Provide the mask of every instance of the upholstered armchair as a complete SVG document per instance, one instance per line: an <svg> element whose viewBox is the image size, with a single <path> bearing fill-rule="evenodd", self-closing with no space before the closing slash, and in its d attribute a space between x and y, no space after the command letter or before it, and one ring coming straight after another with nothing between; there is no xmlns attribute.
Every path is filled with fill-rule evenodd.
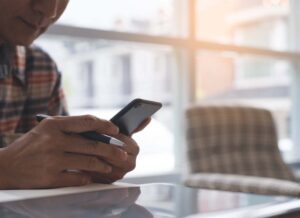
<svg viewBox="0 0 300 218"><path fill-rule="evenodd" d="M188 109L186 113L187 135L187 153L189 165L189 173L185 181L185 185L193 187L255 193L260 194L287 195L293 195L300 196L300 186L295 175L284 162L282 158L278 147L276 130L272 116L270 111L264 109L241 106L195 106Z"/></svg>

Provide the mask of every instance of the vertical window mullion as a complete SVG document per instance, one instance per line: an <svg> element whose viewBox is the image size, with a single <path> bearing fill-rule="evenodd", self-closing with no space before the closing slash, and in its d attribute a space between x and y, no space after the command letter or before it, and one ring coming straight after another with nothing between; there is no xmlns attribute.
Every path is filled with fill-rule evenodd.
<svg viewBox="0 0 300 218"><path fill-rule="evenodd" d="M300 159L300 133L299 135L300 129L300 112L299 114L300 108L300 65L299 61L294 61L294 71L292 77L291 97L292 102L291 111L291 135L294 147L293 146L294 153L293 151L294 156L293 158L295 161ZM299 16L300 0L290 0L291 16L291 42L291 49L299 51L300 47L300 40L299 42L300 34L300 30L299 26L300 24L300 14Z"/></svg>
<svg viewBox="0 0 300 218"><path fill-rule="evenodd" d="M196 80L197 74L197 49L192 45L195 45L197 40L197 17L196 13L197 7L197 0L189 0L189 20L188 18L189 24L189 29L188 34L189 34L188 38L189 40L188 57L187 61L189 62L188 64L188 68L190 80L189 95L189 100L191 103L196 101Z"/></svg>

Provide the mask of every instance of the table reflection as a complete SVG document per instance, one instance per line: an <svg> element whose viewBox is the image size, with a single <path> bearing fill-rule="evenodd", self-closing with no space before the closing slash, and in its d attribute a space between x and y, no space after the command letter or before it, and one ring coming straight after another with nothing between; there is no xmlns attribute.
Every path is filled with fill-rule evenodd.
<svg viewBox="0 0 300 218"><path fill-rule="evenodd" d="M1 217L46 217L63 217L67 218L80 217L90 217L117 218L121 217L124 218L133 218L132 214L138 217L152 218L153 217L149 211L140 205L135 204L135 202L138 198L141 192L139 187L132 187L130 188L125 188L84 193L67 195L45 198L28 200L1 204L0 209Z"/></svg>
<svg viewBox="0 0 300 218"><path fill-rule="evenodd" d="M249 194L197 189L188 188L183 186L179 186L167 184L150 184L137 187L119 188L115 189L90 192L27 200L5 203L0 204L0 217L9 218L29 217L36 218L34 217L44 218L53 217L58 218L81 217L126 218L176 218L189 217L196 215L208 214L214 212L227 212L233 210L255 206L264 207L270 205L278 204L295 199L293 198L278 196L269 196Z"/></svg>
<svg viewBox="0 0 300 218"><path fill-rule="evenodd" d="M141 191L142 193L137 200L136 203L145 207L157 218L170 217L174 218L181 217L187 217L191 215L196 215L208 214L216 212L229 212L233 210L251 207L264 207L289 201L296 198L292 198L283 196L272 196L251 194L245 193L231 192L212 190L197 189L180 186L173 186L166 184L165 185L159 184L156 185L152 184L141 186Z"/></svg>

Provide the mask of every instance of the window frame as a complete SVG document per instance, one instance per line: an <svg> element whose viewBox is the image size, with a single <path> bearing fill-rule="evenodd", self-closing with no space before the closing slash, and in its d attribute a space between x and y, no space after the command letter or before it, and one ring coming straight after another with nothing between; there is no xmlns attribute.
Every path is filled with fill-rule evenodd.
<svg viewBox="0 0 300 218"><path fill-rule="evenodd" d="M184 123L184 109L190 104L195 102L196 98L195 94L196 62L197 50L204 50L222 52L233 52L239 55L254 55L287 60L293 63L295 67L295 74L293 75L292 94L292 136L294 143L300 142L300 134L296 133L300 131L300 116L298 112L300 108L300 52L294 51L280 51L264 48L231 44L227 44L197 39L196 32L196 8L197 0L173 0L176 5L176 10L179 15L178 22L181 29L184 30L185 26L184 23L188 23L187 28L187 36L178 37L166 36L156 36L144 34L114 31L99 29L83 28L60 24L56 24L47 30L46 35L77 37L92 39L99 39L117 42L129 42L158 45L164 45L173 47L175 52L176 66L174 66L175 87L173 101L175 109L174 121L178 124L175 131L175 167L180 172L185 172L182 162L185 161L184 148L185 138L183 129ZM296 0L290 0L291 8L291 14L293 30L290 34L296 39L300 37L300 32L299 27L297 30L297 24L300 24L300 15L297 15L297 8L300 8L300 2ZM300 154L300 145L295 148L295 155ZM300 51L300 42L294 43L296 48Z"/></svg>

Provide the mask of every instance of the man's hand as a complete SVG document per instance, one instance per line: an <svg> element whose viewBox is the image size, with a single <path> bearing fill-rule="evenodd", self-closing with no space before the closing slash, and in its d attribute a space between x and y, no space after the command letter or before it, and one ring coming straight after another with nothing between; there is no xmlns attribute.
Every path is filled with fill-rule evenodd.
<svg viewBox="0 0 300 218"><path fill-rule="evenodd" d="M123 150L115 146L86 139L76 134L81 132L94 131L113 136L119 136L119 132L118 128L108 121L102 120L92 116L71 116L69 117L58 117L48 118L42 121L39 125L6 148L0 150L0 188L5 189L28 188L44 188L85 185L91 182L91 174L92 172L104 175L112 174L114 170L109 162L113 163L121 161L128 161L133 162L133 158L129 158L130 154L137 155L138 151L136 144L128 138L123 141L129 145ZM126 152L131 152L128 156ZM129 166L125 166L127 171ZM129 168L132 169L132 163Z"/></svg>
<svg viewBox="0 0 300 218"><path fill-rule="evenodd" d="M105 183L110 183L114 182L123 178L125 174L126 174L134 169L136 165L136 159L139 152L139 147L137 143L131 137L120 133L114 137L125 143L125 146L121 148L128 153L128 157L126 160L116 159L113 161L108 161L108 162L112 168L111 172L106 174L98 173L93 173L92 176L92 181L94 182ZM147 118L134 132L134 133L138 132L142 130L150 123L151 119L152 118Z"/></svg>

